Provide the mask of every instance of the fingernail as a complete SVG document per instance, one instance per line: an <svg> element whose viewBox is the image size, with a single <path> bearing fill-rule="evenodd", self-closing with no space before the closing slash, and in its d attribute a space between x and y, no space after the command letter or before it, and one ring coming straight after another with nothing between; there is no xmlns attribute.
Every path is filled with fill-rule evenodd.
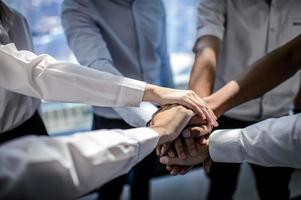
<svg viewBox="0 0 301 200"><path fill-rule="evenodd" d="M190 137L190 131L184 131L182 134L183 137Z"/></svg>
<svg viewBox="0 0 301 200"><path fill-rule="evenodd" d="M161 149L161 155L160 153L161 157L164 153L165 151L164 145Z"/></svg>
<svg viewBox="0 0 301 200"><path fill-rule="evenodd" d="M160 163L165 164L167 164L168 160L166 157L161 157L160 159Z"/></svg>

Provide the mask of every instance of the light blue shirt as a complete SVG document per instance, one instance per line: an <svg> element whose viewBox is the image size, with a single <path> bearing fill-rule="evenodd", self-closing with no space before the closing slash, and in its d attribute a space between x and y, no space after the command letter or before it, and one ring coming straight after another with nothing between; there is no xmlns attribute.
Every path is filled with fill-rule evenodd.
<svg viewBox="0 0 301 200"><path fill-rule="evenodd" d="M169 87L174 87L167 49L165 15L165 11L161 0L69 0L65 0L63 4L62 13L62 22L69 44L80 64L94 68L99 70L140 80L153 84ZM138 109L126 108L118 108L113 110L112 108L94 108L95 114L109 118L120 118L120 116L132 125L139 126L149 119L152 113L155 111L154 106L147 105L147 107ZM133 122L134 118L140 118L139 123Z"/></svg>

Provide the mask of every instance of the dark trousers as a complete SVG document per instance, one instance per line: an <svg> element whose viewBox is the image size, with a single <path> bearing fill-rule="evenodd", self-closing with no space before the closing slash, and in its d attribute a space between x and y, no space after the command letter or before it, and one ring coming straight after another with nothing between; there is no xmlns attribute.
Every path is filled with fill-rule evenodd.
<svg viewBox="0 0 301 200"><path fill-rule="evenodd" d="M289 168L279 167L264 167L252 164L251 165L255 178L259 197L263 200L289 200L289 183L293 169ZM238 177L240 169L240 164L232 163L213 163L209 174L208 175L210 179L210 187L208 195L208 200L231 200L235 192L237 184ZM247 126L251 125L255 122L250 122L237 120L225 117L221 117L219 120L219 128L224 129L243 128Z"/></svg>
<svg viewBox="0 0 301 200"><path fill-rule="evenodd" d="M47 136L48 134L44 124L38 112L35 112L34 115L22 124L15 128L6 132L0 134L0 144L1 144L10 140L15 139L19 137L31 135L42 135Z"/></svg>
<svg viewBox="0 0 301 200"><path fill-rule="evenodd" d="M150 155L145 158L133 168L129 174L131 176L125 175L121 176L117 178L102 186L98 191L99 196L98 199L105 200L116 200L120 199L123 187L127 182L129 177L130 188L131 194L131 200L145 200L149 199L149 181L153 173L157 161L157 157L154 151ZM134 127L129 126L125 121L121 120L117 120L104 118L96 115L94 115L93 122L93 130L104 129L129 129Z"/></svg>

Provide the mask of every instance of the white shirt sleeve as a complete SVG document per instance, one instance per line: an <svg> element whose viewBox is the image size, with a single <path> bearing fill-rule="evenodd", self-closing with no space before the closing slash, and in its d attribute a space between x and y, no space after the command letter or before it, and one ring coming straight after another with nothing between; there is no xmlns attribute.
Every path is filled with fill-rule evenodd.
<svg viewBox="0 0 301 200"><path fill-rule="evenodd" d="M264 166L277 166L284 167L301 168L301 114L288 116L277 119L269 119L243 129L217 130L212 133L209 139L209 152L213 160L217 162L232 162L237 163L246 161L252 163Z"/></svg>
<svg viewBox="0 0 301 200"><path fill-rule="evenodd" d="M140 107L129 107L119 108L115 107L114 109L123 120L127 122L130 126L135 127L145 127L147 123L151 120L154 113L157 112L158 108L152 104L148 102L142 102L140 105Z"/></svg>
<svg viewBox="0 0 301 200"><path fill-rule="evenodd" d="M211 35L216 37L222 40L224 35L226 16L226 1L224 0L200 0L198 7L197 29L197 38L199 38L206 35Z"/></svg>
<svg viewBox="0 0 301 200"><path fill-rule="evenodd" d="M31 52L27 51L18 51L14 44L0 45L0 58L1 62L0 73L0 87L15 92L34 97L51 101L82 103L97 106L121 107L128 106L139 106L142 100L146 83L131 79L121 77L91 69L75 64L63 62L59 62L47 54L38 56Z"/></svg>
<svg viewBox="0 0 301 200"><path fill-rule="evenodd" d="M120 130L105 130L54 138L44 137L30 136L22 138L3 144L0 148L0 178L1 182L0 193L0 199L63 199L73 199L87 193L118 176L126 173L153 150L157 144L159 137L157 133L148 128L136 128L138 129Z"/></svg>

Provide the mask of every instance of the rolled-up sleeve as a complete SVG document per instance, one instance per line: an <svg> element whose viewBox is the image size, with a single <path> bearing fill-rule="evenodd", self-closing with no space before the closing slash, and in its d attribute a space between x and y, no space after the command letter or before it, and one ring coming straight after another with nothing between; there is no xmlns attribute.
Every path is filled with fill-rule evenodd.
<svg viewBox="0 0 301 200"><path fill-rule="evenodd" d="M226 1L224 0L200 0L198 7L197 28L197 37L198 39L202 37L202 36L209 35L214 36L222 40L224 35L225 26L226 14Z"/></svg>
<svg viewBox="0 0 301 200"><path fill-rule="evenodd" d="M276 119L269 119L255 124L244 129L224 130L219 130L212 133L209 139L209 151L213 160L217 162L232 162L236 163L244 161L264 166L277 166L284 167L301 168L301 114L297 115L289 116Z"/></svg>
<svg viewBox="0 0 301 200"><path fill-rule="evenodd" d="M73 199L87 193L118 176L126 173L136 164L149 154L156 146L159 138L158 134L149 128L138 128L140 129L118 130L105 130L54 138L30 136L13 141L5 144L0 147L0 179L1 181L0 194L1 199L60 199Z"/></svg>

